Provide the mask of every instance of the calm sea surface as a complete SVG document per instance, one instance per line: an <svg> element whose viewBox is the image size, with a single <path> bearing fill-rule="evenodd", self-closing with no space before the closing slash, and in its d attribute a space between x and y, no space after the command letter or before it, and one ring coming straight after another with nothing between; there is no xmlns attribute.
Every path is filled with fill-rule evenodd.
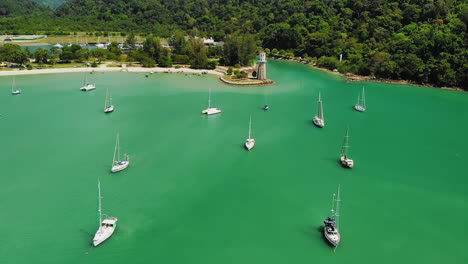
<svg viewBox="0 0 468 264"><path fill-rule="evenodd" d="M24 94L16 96L10 94L12 77L0 77L0 263L133 263L202 264L370 263L468 263L468 172L468 93L377 83L346 83L336 77L299 64L268 61L268 75L278 83L268 87L232 87L223 85L213 76L186 76L182 74L154 74L147 78L142 73L96 73L88 76L99 88L89 92L80 92L84 74L61 74L18 76L15 81ZM342 242L335 252L325 242L321 234L322 221L329 215L332 195L336 190L341 183L341 224ZM117 230L108 241L96 248L89 246L98 227L97 200L97 179L101 180L104 213L119 218ZM130 154L131 166L123 172L110 174L115 138L119 131L122 152ZM350 128L350 155L356 162L355 169L345 170L337 163L343 137L348 124ZM322 130L312 125L319 90L323 97L326 126ZM199 112L207 106L208 88L212 89L213 105L222 108L223 114L203 117ZM362 86L366 87L368 112L360 113L352 109ZM250 153L243 149L250 114L256 145ZM111 92L116 111L108 116L103 113L106 88ZM272 106L268 112L261 109L266 102Z"/></svg>

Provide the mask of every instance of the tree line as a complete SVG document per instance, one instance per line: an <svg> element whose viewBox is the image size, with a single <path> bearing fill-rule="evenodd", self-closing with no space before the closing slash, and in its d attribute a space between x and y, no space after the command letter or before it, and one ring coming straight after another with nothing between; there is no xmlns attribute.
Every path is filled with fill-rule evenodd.
<svg viewBox="0 0 468 264"><path fill-rule="evenodd" d="M237 35L235 34L227 36L226 47L216 46L206 47L202 38L192 36L188 37L180 30L168 39L168 46L164 47L160 38L152 35L147 36L142 46L137 45L134 33L129 34L125 42L125 46L121 47L119 43L115 42L110 43L105 49L101 48L88 49L76 44L67 45L60 49L53 47L50 49L40 48L31 53L28 48L22 49L19 45L8 43L0 47L0 61L5 61L22 65L27 65L32 61L40 65L49 64L79 62L86 62L91 61L93 66L96 66L103 61L140 62L143 67L170 67L176 64L190 67L196 69L215 69L217 65L235 65L238 67L250 64L257 54L257 47L253 36L247 34Z"/></svg>

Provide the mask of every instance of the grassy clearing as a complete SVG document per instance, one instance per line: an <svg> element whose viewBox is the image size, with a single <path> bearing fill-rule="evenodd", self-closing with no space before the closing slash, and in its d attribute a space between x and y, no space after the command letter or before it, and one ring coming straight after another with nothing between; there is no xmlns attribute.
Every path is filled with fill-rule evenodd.
<svg viewBox="0 0 468 264"><path fill-rule="evenodd" d="M232 75L224 75L223 78L228 81L236 82L241 83L257 82L261 83L262 82L256 79L238 79L234 77L236 76Z"/></svg>
<svg viewBox="0 0 468 264"><path fill-rule="evenodd" d="M118 36L103 36L99 37L95 36L89 36L84 32L77 32L77 35L51 35L45 38L40 39L32 41L16 41L13 43L49 43L53 44L58 43L70 43L74 44L91 43L98 43L99 40L102 43L106 43L110 41L113 42L119 42L117 43L125 42L126 37ZM137 43L141 43L144 41L144 37L136 36Z"/></svg>

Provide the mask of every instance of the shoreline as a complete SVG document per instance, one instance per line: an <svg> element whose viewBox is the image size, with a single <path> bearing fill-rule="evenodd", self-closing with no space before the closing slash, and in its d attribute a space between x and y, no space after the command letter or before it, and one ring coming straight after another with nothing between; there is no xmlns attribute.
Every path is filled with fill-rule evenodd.
<svg viewBox="0 0 468 264"><path fill-rule="evenodd" d="M150 72L159 73L187 73L202 74L203 71L207 74L219 76L223 76L224 74L218 71L214 70L195 69L187 68L165 68L157 67L153 68L135 67L100 67L96 68L82 67L79 68L64 68L44 69L22 70L0 71L0 76L7 76L30 75L43 74L66 73L96 72L119 72L142 73L152 73Z"/></svg>
<svg viewBox="0 0 468 264"><path fill-rule="evenodd" d="M459 87L440 87L428 84L420 84L416 83L406 80L399 80L379 78L367 76L359 75L351 73L342 73L331 70L314 65L309 63L305 63L295 59L287 59L271 58L270 59L281 61L297 63L303 64L309 66L314 69L326 72L327 73L336 75L348 82L372 82L389 84L406 85L414 86L419 87L432 88L452 91L467 92L463 89Z"/></svg>

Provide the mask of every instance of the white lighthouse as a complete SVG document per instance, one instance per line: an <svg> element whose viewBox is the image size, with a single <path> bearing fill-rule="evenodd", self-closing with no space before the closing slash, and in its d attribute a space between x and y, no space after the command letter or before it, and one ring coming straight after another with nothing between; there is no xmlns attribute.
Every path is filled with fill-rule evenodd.
<svg viewBox="0 0 468 264"><path fill-rule="evenodd" d="M257 79L260 80L265 80L267 79L266 68L266 53L262 51L262 52L259 53L259 57L257 73Z"/></svg>

